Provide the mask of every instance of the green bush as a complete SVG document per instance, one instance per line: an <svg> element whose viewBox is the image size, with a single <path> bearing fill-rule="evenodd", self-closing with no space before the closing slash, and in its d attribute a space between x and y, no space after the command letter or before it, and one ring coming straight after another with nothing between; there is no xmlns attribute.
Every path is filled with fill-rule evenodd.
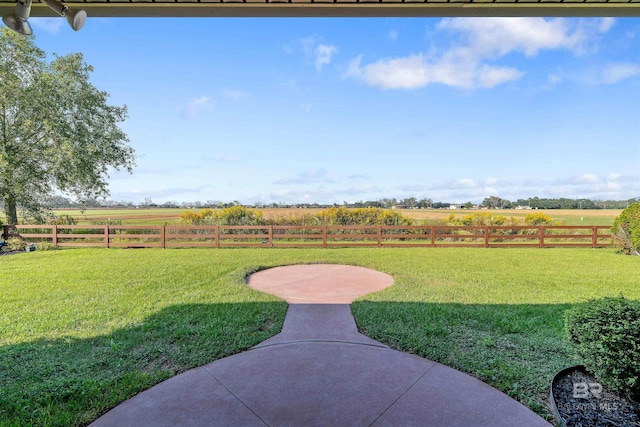
<svg viewBox="0 0 640 427"><path fill-rule="evenodd" d="M35 245L37 250L39 251L43 251L56 250L60 248L51 242L40 242Z"/></svg>
<svg viewBox="0 0 640 427"><path fill-rule="evenodd" d="M9 251L24 251L25 248L27 243L22 239L18 237L11 237L13 238L9 238L6 242L6 247L7 247Z"/></svg>
<svg viewBox="0 0 640 427"><path fill-rule="evenodd" d="M608 297L597 300L592 300L568 310L566 314L566 324L569 340L576 345L576 351L583 361L588 370L592 372L602 384L616 391L625 396L640 398L640 301L631 300L620 297L614 298Z"/></svg>
<svg viewBox="0 0 640 427"><path fill-rule="evenodd" d="M216 213L215 217L217 225L246 226L255 226L264 225L265 223L262 212L258 210L247 208L243 206L233 206L228 208L225 208Z"/></svg>
<svg viewBox="0 0 640 427"><path fill-rule="evenodd" d="M528 225L536 226L553 225L554 223L553 218L541 212L531 213L524 216L524 222Z"/></svg>
<svg viewBox="0 0 640 427"><path fill-rule="evenodd" d="M390 209L382 210L384 209L371 207L365 208L354 208L334 207L319 212L316 216L319 220L319 222L325 225L362 226L393 225L413 225L413 220L403 216L400 212Z"/></svg>
<svg viewBox="0 0 640 427"><path fill-rule="evenodd" d="M614 221L611 230L622 245L626 253L640 255L640 203L635 203L623 210L619 216Z"/></svg>
<svg viewBox="0 0 640 427"><path fill-rule="evenodd" d="M66 215L54 216L52 221L49 223L52 225L77 225L77 221L74 217L64 214Z"/></svg>
<svg viewBox="0 0 640 427"><path fill-rule="evenodd" d="M458 217L453 213L451 213L444 223L445 225L458 226L506 226L521 225L516 217L510 217L508 218L503 215L499 215L489 212L477 212L473 213Z"/></svg>

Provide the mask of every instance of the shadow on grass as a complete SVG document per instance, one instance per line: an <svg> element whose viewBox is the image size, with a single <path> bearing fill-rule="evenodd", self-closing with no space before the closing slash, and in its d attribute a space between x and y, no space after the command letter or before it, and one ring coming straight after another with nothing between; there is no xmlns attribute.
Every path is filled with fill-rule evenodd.
<svg viewBox="0 0 640 427"><path fill-rule="evenodd" d="M184 371L245 350L278 333L281 329L287 307L285 302L257 303L180 305L167 308L145 319L142 323L115 330L112 334L84 339L71 337L52 340L42 340L0 347L0 426L47 425L66 426L87 424L112 407L159 382Z"/></svg>
<svg viewBox="0 0 640 427"><path fill-rule="evenodd" d="M551 419L551 411L548 405L549 384L559 369L579 363L572 355L564 333L564 312L572 305L568 304L546 305L495 305L442 303L383 302L359 301L352 304L352 310L360 332L395 349L416 354L470 374L511 396L547 419Z"/></svg>
<svg viewBox="0 0 640 427"><path fill-rule="evenodd" d="M208 304L180 305L167 308L145 319L142 323L128 326L105 336L34 341L0 348L0 425L14 426L35 425L86 425L116 405L159 382L184 371L245 350L278 333L281 329L287 307L285 302L266 303ZM361 332L396 349L416 354L471 374L501 390L548 419L550 413L546 405L549 382L559 369L577 363L570 355L563 333L563 314L570 305L494 305L360 301L352 304L352 311Z"/></svg>

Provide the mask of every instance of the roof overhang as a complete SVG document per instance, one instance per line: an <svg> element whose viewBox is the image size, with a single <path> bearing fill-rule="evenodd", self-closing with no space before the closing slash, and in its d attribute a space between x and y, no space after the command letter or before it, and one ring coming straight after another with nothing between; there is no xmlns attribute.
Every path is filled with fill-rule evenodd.
<svg viewBox="0 0 640 427"><path fill-rule="evenodd" d="M530 1L514 0L465 0L459 1L449 0L437 1L429 0L399 1L333 0L329 1L307 0L272 1L268 0L221 1L207 0L143 0L74 0L62 2L70 7L82 8L92 17L490 17L640 17L640 0L609 1L583 0ZM55 16L41 0L34 0L31 12L32 17ZM0 16L12 13L16 4L15 0L0 0Z"/></svg>

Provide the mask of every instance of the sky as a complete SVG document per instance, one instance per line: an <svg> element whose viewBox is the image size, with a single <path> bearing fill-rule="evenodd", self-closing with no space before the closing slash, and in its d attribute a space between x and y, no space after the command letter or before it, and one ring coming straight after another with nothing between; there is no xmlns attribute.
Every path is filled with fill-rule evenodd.
<svg viewBox="0 0 640 427"><path fill-rule="evenodd" d="M512 200L536 196L622 200L640 196L640 18L548 19L539 18L357 19L89 18L84 28L75 34L61 19L31 18L36 44L50 54L81 52L94 69L91 79L96 87L110 94L109 103L128 106L129 118L122 125L138 158L133 174L115 170L110 173L110 199L140 202L149 197L154 203L215 200L248 203L336 203L411 197L454 203L479 202L490 195Z"/></svg>

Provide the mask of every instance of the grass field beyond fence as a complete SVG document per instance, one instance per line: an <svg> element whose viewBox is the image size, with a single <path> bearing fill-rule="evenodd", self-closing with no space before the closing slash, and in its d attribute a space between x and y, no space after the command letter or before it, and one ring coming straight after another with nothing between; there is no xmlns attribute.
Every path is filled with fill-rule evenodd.
<svg viewBox="0 0 640 427"><path fill-rule="evenodd" d="M414 353L469 373L507 393L545 417L549 414L546 404L549 382L557 370L576 363L564 340L563 319L565 309L590 298L621 295L640 300L637 278L640 259L619 255L608 249L483 250L458 248L425 250L417 249L238 249L222 250L200 249L172 251L153 250L137 251L97 248L25 253L0 257L3 278L0 284L0 425L85 425L115 405L158 382L186 370L247 349L280 331L287 307L284 302L246 287L245 275L267 267L299 263L341 263L372 268L393 275L396 284L386 290L363 297L351 306L360 331L397 349Z"/></svg>
<svg viewBox="0 0 640 427"><path fill-rule="evenodd" d="M571 209L510 210L477 210L419 209L401 209L396 210L404 216L415 220L421 225L430 225L442 222L452 213L459 216L480 212L522 219L528 214L535 213L542 213L565 225L604 225L611 226L615 218L621 213L622 209L580 210ZM80 225L89 225L97 223L119 225L177 225L182 214L187 211L197 212L201 209L168 208L138 209L88 209L84 211L69 209L57 210L53 212L58 216L68 215L78 220ZM263 214L265 219L276 219L282 217L293 217L305 214L316 214L324 210L319 208L265 208L259 209Z"/></svg>

